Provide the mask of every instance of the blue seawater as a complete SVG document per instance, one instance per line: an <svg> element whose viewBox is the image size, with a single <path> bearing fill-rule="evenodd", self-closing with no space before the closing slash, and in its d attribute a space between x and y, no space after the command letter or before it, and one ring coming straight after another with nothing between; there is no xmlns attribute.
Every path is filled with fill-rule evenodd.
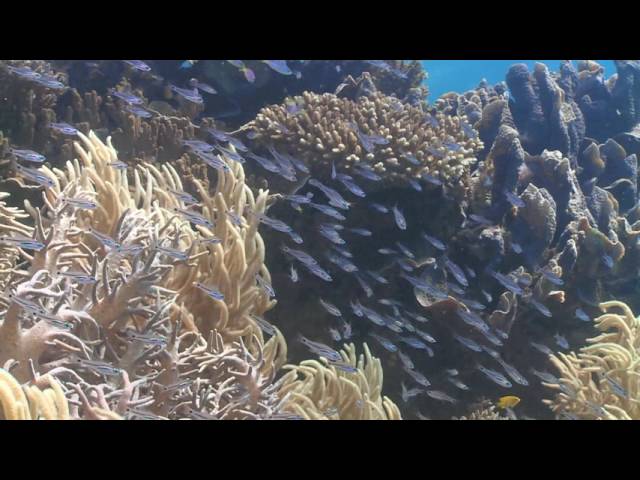
<svg viewBox="0 0 640 480"><path fill-rule="evenodd" d="M537 61L544 63L552 70L557 71L561 60L423 60L422 63L428 74L426 82L430 90L429 100L433 101L443 94L452 91L463 92L473 88L484 78L493 84L503 81L510 66L516 63L526 63L531 69ZM605 69L605 76L608 77L616 72L613 60L597 60Z"/></svg>

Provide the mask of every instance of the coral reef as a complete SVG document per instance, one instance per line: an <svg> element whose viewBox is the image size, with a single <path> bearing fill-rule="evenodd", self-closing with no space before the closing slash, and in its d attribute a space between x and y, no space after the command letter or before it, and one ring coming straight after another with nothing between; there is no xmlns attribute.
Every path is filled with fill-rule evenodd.
<svg viewBox="0 0 640 480"><path fill-rule="evenodd" d="M113 166L120 162L109 138L105 145L91 132L88 137L79 133L82 143L74 144L79 159L67 163L64 169L39 169L55 184L44 192L42 209L25 204L35 224L35 229L20 224L26 213L2 204L2 234L17 233L26 239L15 243L1 238L11 246L3 249L3 281L14 286L4 301L9 305L0 327L0 362L12 362L15 378L26 382L34 370L58 377L69 399L73 418L111 419L118 418L276 418L288 401L275 377L286 358L286 343L279 333L266 342L254 319L275 305L256 280L257 275L269 283L269 273L264 264L264 246L257 229L257 217L265 208L269 193L260 191L256 199L244 182L242 166L234 161L230 168L219 173L215 191L210 195L196 179L194 187L200 194L202 213L186 209L178 193L184 191L180 178L170 164L157 168L148 164L135 167L132 186L125 172ZM27 260L28 266L16 263L20 255Z"/></svg>
<svg viewBox="0 0 640 480"><path fill-rule="evenodd" d="M606 313L594 320L596 328L602 333L598 336L587 340L588 345L581 348L578 353L552 355L550 359L560 373L559 382L544 384L558 392L554 400L546 400L558 418L587 419L612 419L623 420L640 419L640 365L638 352L640 347L640 321L625 303L614 301L601 303L600 308ZM612 314L612 310L621 312Z"/></svg>
<svg viewBox="0 0 640 480"><path fill-rule="evenodd" d="M383 176L386 184L400 183L406 185L407 179L420 179L427 174L453 186L464 185L476 153L483 146L462 117L426 113L419 107L414 107L375 91L353 100L330 94L305 93L301 96L290 98L288 102L296 105L293 114L286 104L266 107L242 130L249 132L254 143L265 146L272 145L306 161L314 173L329 172L331 162L349 174L355 166L368 165Z"/></svg>

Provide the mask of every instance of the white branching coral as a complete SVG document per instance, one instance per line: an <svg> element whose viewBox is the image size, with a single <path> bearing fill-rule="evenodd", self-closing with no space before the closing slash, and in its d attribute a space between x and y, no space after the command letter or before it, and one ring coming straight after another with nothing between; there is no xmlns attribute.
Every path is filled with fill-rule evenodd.
<svg viewBox="0 0 640 480"><path fill-rule="evenodd" d="M625 303L614 301L599 304L605 314L595 319L595 326L602 332L599 336L586 340L590 345L583 347L577 354L573 352L567 355L560 353L549 358L562 374L557 384L544 384L559 392L554 399L545 401L559 418L596 419L640 419L640 321ZM617 309L622 313L609 313Z"/></svg>
<svg viewBox="0 0 640 480"><path fill-rule="evenodd" d="M303 418L316 420L325 419L371 420L402 419L399 409L389 398L382 396L383 372L380 360L372 356L368 346L364 344L364 353L357 358L355 345L347 344L341 352L344 364L350 366L347 370L328 364L323 357L321 361L311 360L302 361L300 365L288 365L283 368L292 370L282 378L281 396L289 398L285 409Z"/></svg>

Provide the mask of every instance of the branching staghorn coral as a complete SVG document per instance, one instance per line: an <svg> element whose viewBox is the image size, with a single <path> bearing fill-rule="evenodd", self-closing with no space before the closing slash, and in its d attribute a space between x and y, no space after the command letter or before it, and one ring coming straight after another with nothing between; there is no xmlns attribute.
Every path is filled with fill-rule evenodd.
<svg viewBox="0 0 640 480"><path fill-rule="evenodd" d="M35 238L44 246L32 254L22 251L30 266L25 270L13 268L10 260L5 271L14 281L6 300L9 305L0 328L0 360L16 359L15 375L24 382L28 377L30 360L35 371L56 372L89 418L112 417L111 408L118 415L127 415L127 409L154 403L149 391L151 379L176 380L162 373L178 364L180 352L175 339L181 321L187 329L207 335L215 330L219 345L246 337L245 355L262 356L260 370L272 370L278 340L263 343L262 333L249 315L261 315L274 304L267 293L255 283L257 273L268 283L270 277L264 265L264 246L257 231L258 220L243 209L259 214L265 207L268 192L261 192L256 200L244 184L241 166L233 166L218 176L218 188L212 196L197 183L202 199L202 214L188 209L171 190L182 192L181 180L171 167L141 166L134 173L131 187L125 172L114 167L119 159L109 140L105 146L93 133L86 137L80 134L84 148L75 144L80 159L67 163L65 170L40 168L56 184L44 193L44 208L35 208L26 201L26 208L35 220ZM15 224L21 213L3 206L3 232L17 231L25 236L31 233L29 228ZM205 288L218 289L223 298L210 298ZM239 376L252 373L240 365L235 365ZM194 229L189 220L208 219Z"/></svg>
<svg viewBox="0 0 640 480"><path fill-rule="evenodd" d="M558 384L544 384L558 392L554 399L544 401L550 406L557 417L584 419L640 419L640 321L625 303L615 301L601 303L600 308L606 313L594 320L596 328L602 333L598 336L587 340L590 345L583 347L576 353L554 355L549 358L561 374ZM610 310L620 310L622 313L610 313Z"/></svg>
<svg viewBox="0 0 640 480"><path fill-rule="evenodd" d="M321 361L313 360L304 361L299 365L288 365L283 368L292 370L281 379L283 385L279 395L290 397L285 409L306 419L349 419L353 420L364 419L380 420L387 419L401 419L401 414L397 406L388 398L382 396L383 373L380 360L372 356L367 344L363 344L364 352L357 359L355 346L351 343L345 346L341 353L344 363L356 371L345 371L327 363L321 356Z"/></svg>
<svg viewBox="0 0 640 480"><path fill-rule="evenodd" d="M22 385L6 370L0 367L0 420L34 420L38 419L53 420L64 420L69 418L69 407L63 391L59 383L50 375L41 376L32 381L30 385Z"/></svg>
<svg viewBox="0 0 640 480"><path fill-rule="evenodd" d="M483 145L464 127L465 117L449 116L440 113L432 116L393 97L374 92L369 96L361 96L355 101L330 94L322 95L306 92L287 101L296 107L293 111L285 104L266 107L243 129L251 131L255 142L264 145L273 145L305 160L311 168L326 174L332 161L347 172L359 164L367 164L383 175L387 182L418 178L424 174L432 175L451 185L464 184L468 168Z"/></svg>

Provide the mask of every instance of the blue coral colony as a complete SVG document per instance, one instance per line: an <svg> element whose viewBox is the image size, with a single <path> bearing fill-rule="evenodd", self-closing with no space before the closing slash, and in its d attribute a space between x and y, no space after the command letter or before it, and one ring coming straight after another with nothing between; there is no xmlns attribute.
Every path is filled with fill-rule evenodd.
<svg viewBox="0 0 640 480"><path fill-rule="evenodd" d="M623 297L639 276L640 243L637 168L640 138L632 131L640 119L633 79L640 80L640 63L618 60L618 77L609 81L595 62L564 63L556 74L539 63L531 73L525 65L515 65L506 73L506 81L492 86L483 81L474 91L445 95L428 104L419 62L383 61L188 60L177 62L175 78L194 77L187 81L171 80L168 67L158 68L159 61L125 60L121 63L127 82L107 88L103 95L142 124L184 112L187 128L175 148L213 175L230 171L231 163L241 164L255 185L268 186L273 196L266 212L226 210L226 218L241 231L253 220L261 226L269 254L269 278L256 271L251 281L280 304L267 316L251 317L265 334L275 337L282 329L293 333L299 355L319 357L345 375L358 371L339 351L350 340L367 341L385 365L385 390L398 401L405 418L449 418L468 414L477 403L509 404L509 416L550 418L541 401L549 394L541 383L558 383L547 357L579 346L600 301ZM245 123L217 122L197 117L211 104L239 104L220 71L247 90L266 82L287 85L289 93L321 67L336 78L333 91L301 91L269 107L254 106ZM26 142L0 150L24 187L51 189L55 181L36 167L52 160ZM70 88L64 78L17 61L1 66L11 78L61 94ZM198 229L214 229L216 223L195 193L184 190L170 191L183 207L173 209L174 217ZM7 285L2 300L18 303L25 312L73 329L54 313ZM30 259L48 244L3 229L0 245L15 247ZM151 247L166 262L188 264L194 257L159 238ZM114 255L136 255L110 234L93 229L86 231ZM170 340L152 333L129 330L122 336L152 348L164 348ZM98 375L118 375L120 370L102 361L78 358L76 368ZM211 302L233 302L235 295L214 284L192 283ZM87 127L62 121L43 124L57 138L74 137ZM62 198L61 208L92 210L101 208L93 199L68 195ZM60 276L90 286L99 280L94 272L60 270ZM117 159L109 165L121 175L131 175L129 163ZM150 101L144 86L163 87L162 99ZM129 417L156 419L147 409L132 409ZM84 69L106 71L106 62L85 62ZM177 379L164 390L177 392L190 384ZM622 397L629 391L611 379L602 377ZM296 318L297 324L280 325L269 316ZM208 239L208 248L219 248L219 238Z"/></svg>

